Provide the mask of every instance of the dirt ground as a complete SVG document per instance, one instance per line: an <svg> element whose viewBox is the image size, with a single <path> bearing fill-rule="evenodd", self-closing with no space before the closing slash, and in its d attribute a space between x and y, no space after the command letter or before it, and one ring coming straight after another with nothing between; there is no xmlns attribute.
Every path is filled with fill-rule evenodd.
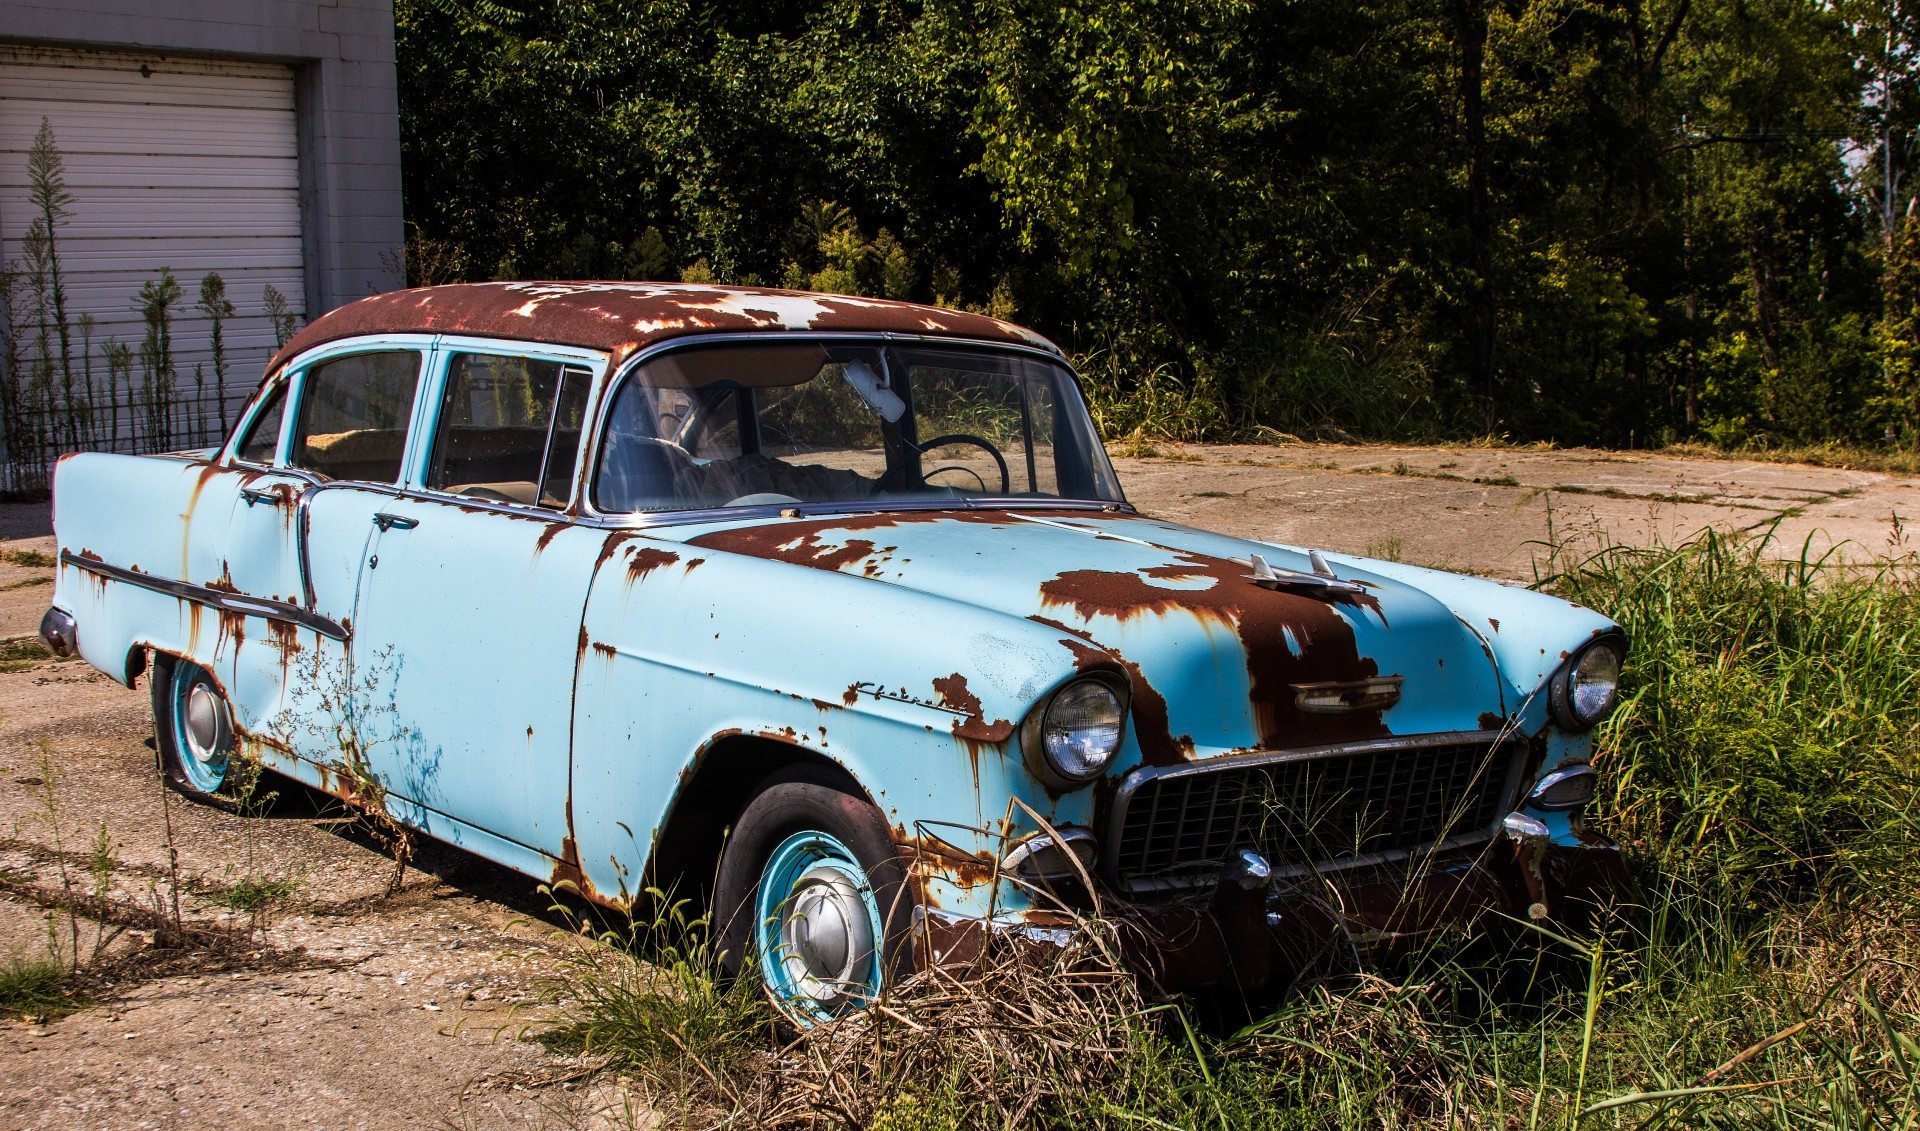
<svg viewBox="0 0 1920 1131"><path fill-rule="evenodd" d="M0 960L75 947L67 915L46 909L46 891L95 889L94 859L109 893L124 904L171 913L165 896L177 871L189 919L227 925L238 945L185 953L154 944L151 923L79 930L79 953L102 952L114 977L85 1009L48 1020L0 1020L0 1127L385 1126L515 1127L627 1122L577 1064L524 1035L538 1021L540 985L567 945L533 882L452 850L428 848L397 894L387 895L393 860L325 801L291 786L268 814L249 818L179 800L156 783L146 690L126 690L78 662L0 663ZM1578 551L1604 541L1678 541L1705 527L1755 531L1777 522L1776 550L1790 556L1806 544L1858 557L1907 549L1903 522L1920 512L1920 483L1909 477L1762 463L1590 452L1290 445L1174 448L1117 462L1132 501L1148 513L1226 532L1527 580L1550 542ZM45 507L0 506L0 642L33 634L50 595L52 570L29 552L53 550ZM275 885L287 894L260 930L219 903L244 883Z"/></svg>

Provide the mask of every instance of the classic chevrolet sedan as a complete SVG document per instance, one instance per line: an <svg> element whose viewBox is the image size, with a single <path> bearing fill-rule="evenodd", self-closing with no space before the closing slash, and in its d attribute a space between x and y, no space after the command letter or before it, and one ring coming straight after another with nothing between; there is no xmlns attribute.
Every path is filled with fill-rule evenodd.
<svg viewBox="0 0 1920 1131"><path fill-rule="evenodd" d="M356 301L313 322L281 351L226 444L209 452L69 455L54 480L60 573L43 635L130 686L149 677L162 773L188 794L220 796L249 760L514 869L617 906L656 886L702 899L733 963L754 962L773 997L801 1023L838 1015L915 967L976 953L989 934L1047 946L1090 905L1127 919L1130 958L1165 989L1282 987L1323 951L1387 946L1459 924L1578 919L1631 891L1615 847L1581 821L1593 788L1590 730L1613 709L1625 641L1607 618L1542 594L1431 570L1208 533L1142 516L1126 503L1063 354L1040 335L979 315L892 302L758 289L618 283L496 283L409 290Z"/></svg>

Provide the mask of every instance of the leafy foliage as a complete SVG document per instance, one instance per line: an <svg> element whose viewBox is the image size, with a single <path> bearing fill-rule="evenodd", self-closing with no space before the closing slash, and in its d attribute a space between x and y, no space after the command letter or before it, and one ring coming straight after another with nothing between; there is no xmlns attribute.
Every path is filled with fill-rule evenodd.
<svg viewBox="0 0 1920 1131"><path fill-rule="evenodd" d="M1080 352L1099 351L1102 394L1120 402L1144 382L1205 400L1210 436L1269 426L1293 433L1398 437L1488 431L1563 441L1745 445L1920 442L1910 371L1915 310L1911 240L1890 238L1913 195L1904 187L1920 96L1915 20L1892 4L1785 0L1379 0L1359 7L1334 0L794 0L749 5L728 0L401 0L396 9L411 250L418 279L548 276L722 280L912 297L1021 317Z"/></svg>

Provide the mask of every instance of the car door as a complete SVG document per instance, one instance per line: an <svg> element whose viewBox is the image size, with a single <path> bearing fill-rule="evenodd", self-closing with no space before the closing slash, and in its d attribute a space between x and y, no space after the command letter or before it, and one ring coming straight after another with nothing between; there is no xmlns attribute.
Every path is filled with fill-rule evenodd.
<svg viewBox="0 0 1920 1131"><path fill-rule="evenodd" d="M432 338L411 336L400 339L360 339L310 355L264 391L242 422L230 454L236 466L251 472L233 503L226 531L224 578L238 595L258 601L267 615L247 618L236 642L229 694L239 732L255 740L258 753L305 780L339 789L337 771L350 762L357 740L347 689L353 681L348 644L360 572L375 513L398 487L406 438ZM291 755L308 765L285 764L278 755Z"/></svg>
<svg viewBox="0 0 1920 1131"><path fill-rule="evenodd" d="M507 350L500 343L442 339L404 489L374 513L354 616L355 713L361 727L386 739L369 748L369 761L391 795L413 804L410 818L431 833L537 875L570 855L568 806L572 691L586 591L606 532L572 524L561 513L569 501L588 400L604 359L570 350ZM464 824L493 835L475 838Z"/></svg>

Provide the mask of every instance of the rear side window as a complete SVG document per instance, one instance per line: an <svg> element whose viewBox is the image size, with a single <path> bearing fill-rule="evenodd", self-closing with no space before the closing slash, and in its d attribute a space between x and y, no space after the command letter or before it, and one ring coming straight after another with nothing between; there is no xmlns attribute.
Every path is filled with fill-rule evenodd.
<svg viewBox="0 0 1920 1131"><path fill-rule="evenodd" d="M413 351L383 351L348 356L324 362L308 370L304 381L291 464L331 478L395 484L399 480L407 430L420 373L421 354Z"/></svg>
<svg viewBox="0 0 1920 1131"><path fill-rule="evenodd" d="M509 355L468 353L451 357L426 484L429 488L491 501L559 507L568 501L591 379L589 370L552 361Z"/></svg>
<svg viewBox="0 0 1920 1131"><path fill-rule="evenodd" d="M271 391L266 404L254 417L236 451L237 458L242 461L262 465L271 464L278 450L278 442L284 414L286 384L282 383Z"/></svg>

